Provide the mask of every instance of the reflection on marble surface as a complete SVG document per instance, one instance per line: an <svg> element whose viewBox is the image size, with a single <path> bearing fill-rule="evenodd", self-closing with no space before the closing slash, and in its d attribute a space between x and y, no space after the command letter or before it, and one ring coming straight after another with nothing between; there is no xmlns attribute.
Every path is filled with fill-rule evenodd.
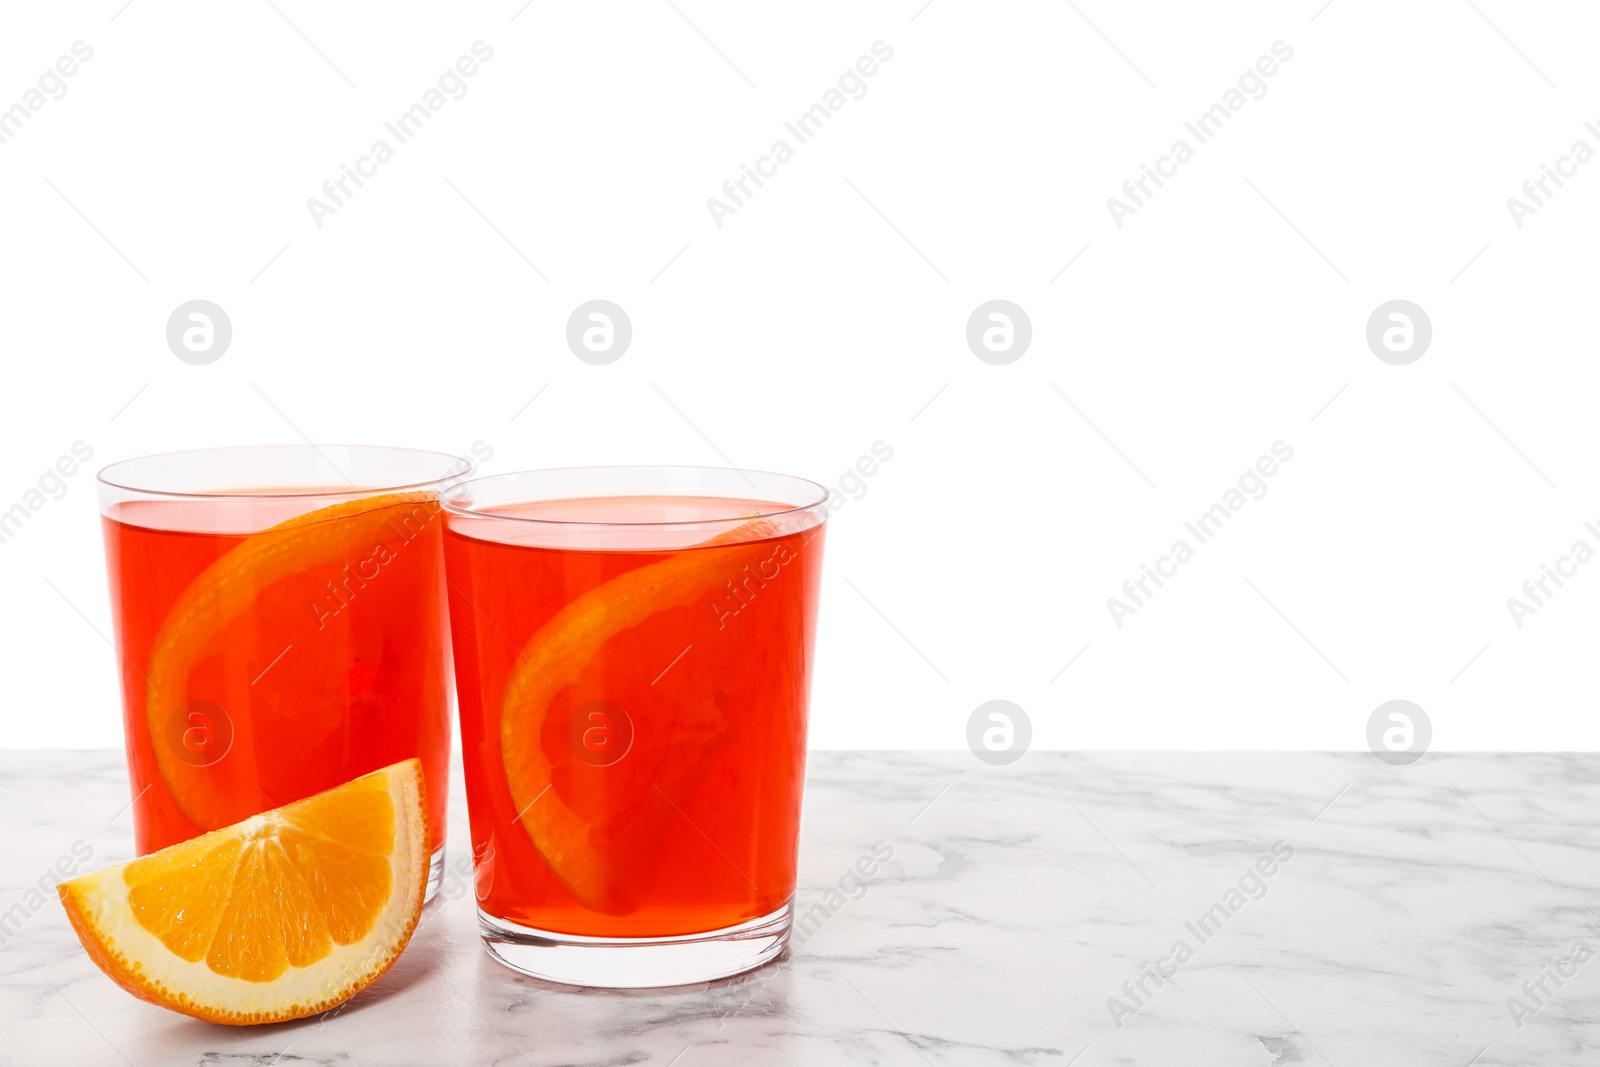
<svg viewBox="0 0 1600 1067"><path fill-rule="evenodd" d="M0 752L0 1064L500 1064L868 1064L1245 1065L1535 1065L1600 1063L1600 956L1600 868L1594 823L1600 797L1600 756L1432 755L1413 767L1391 768L1364 754L1030 754L1010 768L987 767L968 754L818 753L811 757L797 904L808 933L777 965L707 987L627 993L562 990L503 970L479 950L465 863L465 803L452 797L450 877L402 959L380 982L329 1016L242 1031L193 1021L127 997L88 963L55 901L28 894L56 865L93 850L87 868L131 858L126 779L119 753ZM850 873L882 841L870 879Z"/></svg>

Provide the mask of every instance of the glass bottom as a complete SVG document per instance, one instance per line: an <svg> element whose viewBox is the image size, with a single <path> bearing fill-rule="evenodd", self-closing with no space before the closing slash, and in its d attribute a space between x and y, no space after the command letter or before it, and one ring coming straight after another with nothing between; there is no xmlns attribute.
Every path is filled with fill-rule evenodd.
<svg viewBox="0 0 1600 1067"><path fill-rule="evenodd" d="M604 938L545 931L517 925L478 910L481 936L489 955L512 970L558 984L604 988L645 988L697 984L731 976L762 966L780 954L789 940L794 909L792 899L768 915L733 926L696 934L654 938Z"/></svg>
<svg viewBox="0 0 1600 1067"><path fill-rule="evenodd" d="M438 893L443 882L445 846L442 845L430 855L430 864L424 900L425 904L432 901Z"/></svg>

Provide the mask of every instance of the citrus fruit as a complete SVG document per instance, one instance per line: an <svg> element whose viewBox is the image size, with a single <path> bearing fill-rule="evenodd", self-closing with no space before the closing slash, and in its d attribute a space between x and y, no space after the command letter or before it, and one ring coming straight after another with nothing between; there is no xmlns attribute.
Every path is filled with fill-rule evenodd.
<svg viewBox="0 0 1600 1067"><path fill-rule="evenodd" d="M412 758L321 793L137 859L62 883L57 890L80 941L98 967L132 995L193 1017L228 1024L277 1022L315 1014L344 1002L384 974L407 944L421 913L429 866L420 764Z"/></svg>
<svg viewBox="0 0 1600 1067"><path fill-rule="evenodd" d="M656 689L651 677L660 667L641 654L660 643L644 632L669 629L692 645L701 631L716 630L717 618L706 604L774 551L770 538L782 532L775 521L758 518L667 558L629 570L580 595L551 617L527 642L504 691L500 724L501 753L508 788L522 824L548 866L576 901L595 911L620 916L634 911L648 888L645 877L666 823L683 818L679 806L718 765L714 755L738 730L735 703L700 659L690 654L672 665L673 685ZM631 746L624 761L598 763L573 754L571 716L596 706L631 707L646 713L631 723Z"/></svg>
<svg viewBox="0 0 1600 1067"><path fill-rule="evenodd" d="M424 657L395 655L392 634L405 618L385 627L355 626L342 604L384 594L362 591L366 581L407 582L412 578L374 577L379 571L418 567L422 556L389 562L407 552L405 544L438 519L439 503L432 492L405 492L347 501L300 515L244 539L195 577L175 602L155 638L146 672L145 715L159 774L179 812L200 832L228 825L273 804L306 795L303 768L346 766L350 736L367 736L358 722L398 718L443 684L441 672ZM172 741L175 716L196 705L235 714L229 749L197 759ZM310 655L313 638L340 654Z"/></svg>

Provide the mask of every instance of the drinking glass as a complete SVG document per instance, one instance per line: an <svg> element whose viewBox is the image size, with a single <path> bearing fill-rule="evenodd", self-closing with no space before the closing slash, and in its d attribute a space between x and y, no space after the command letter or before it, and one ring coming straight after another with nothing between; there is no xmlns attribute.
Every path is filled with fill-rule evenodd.
<svg viewBox="0 0 1600 1067"><path fill-rule="evenodd" d="M445 553L481 933L490 955L518 971L556 982L603 987L649 987L705 981L756 967L780 953L790 934L804 768L808 694L824 532L826 489L803 479L759 472L689 467L595 467L498 475L460 483L445 494Z"/></svg>
<svg viewBox="0 0 1600 1067"><path fill-rule="evenodd" d="M99 491L120 672L137 848L141 855L313 794L400 760L418 757L423 770L433 860L429 896L442 878L450 733L450 666L446 630L439 491L472 470L469 460L410 448L302 445L218 447L120 461L99 472Z"/></svg>

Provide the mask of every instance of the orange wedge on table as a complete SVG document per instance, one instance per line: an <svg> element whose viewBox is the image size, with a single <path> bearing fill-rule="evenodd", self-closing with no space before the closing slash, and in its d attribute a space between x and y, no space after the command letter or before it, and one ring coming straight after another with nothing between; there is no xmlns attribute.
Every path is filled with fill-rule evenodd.
<svg viewBox="0 0 1600 1067"><path fill-rule="evenodd" d="M630 663L630 633L648 625L688 629L713 616L705 604L775 550L769 538L783 532L773 520L758 518L666 559L625 572L583 594L552 616L526 644L504 691L500 727L502 758L508 786L523 826L551 870L577 901L599 912L621 916L636 910L664 828L683 815L674 809L716 768L715 751L727 744L737 726L737 712L710 676L668 687L693 695L676 706L657 693L647 723L624 760L599 767L571 758L566 715L587 696L616 695L619 682L593 668L596 663ZM672 667L674 672L694 672L698 666L693 658Z"/></svg>
<svg viewBox="0 0 1600 1067"><path fill-rule="evenodd" d="M430 865L419 762L412 758L324 792L137 859L60 884L58 892L77 935L96 965L134 996L197 1018L231 1024L278 1022L322 1012L345 1001L383 975L406 945L419 919Z"/></svg>
<svg viewBox="0 0 1600 1067"><path fill-rule="evenodd" d="M308 643L321 624L313 605L331 602L325 585L345 567L372 556L377 547L401 544L437 518L440 508L435 493L406 491L347 501L303 514L247 538L198 574L176 601L155 638L146 673L146 715L158 770L175 805L196 828L207 830L228 825L285 796L294 796L300 766L337 765L342 757L347 720L359 707L376 716L415 700L427 665L384 656L381 631L347 632L347 656L308 657L303 649L292 670L263 671L258 678L237 665L249 659L258 669ZM188 762L166 741L172 715L196 697L224 708L249 708L253 729L235 734L227 759L218 763ZM350 660L373 659L362 678L355 678Z"/></svg>

